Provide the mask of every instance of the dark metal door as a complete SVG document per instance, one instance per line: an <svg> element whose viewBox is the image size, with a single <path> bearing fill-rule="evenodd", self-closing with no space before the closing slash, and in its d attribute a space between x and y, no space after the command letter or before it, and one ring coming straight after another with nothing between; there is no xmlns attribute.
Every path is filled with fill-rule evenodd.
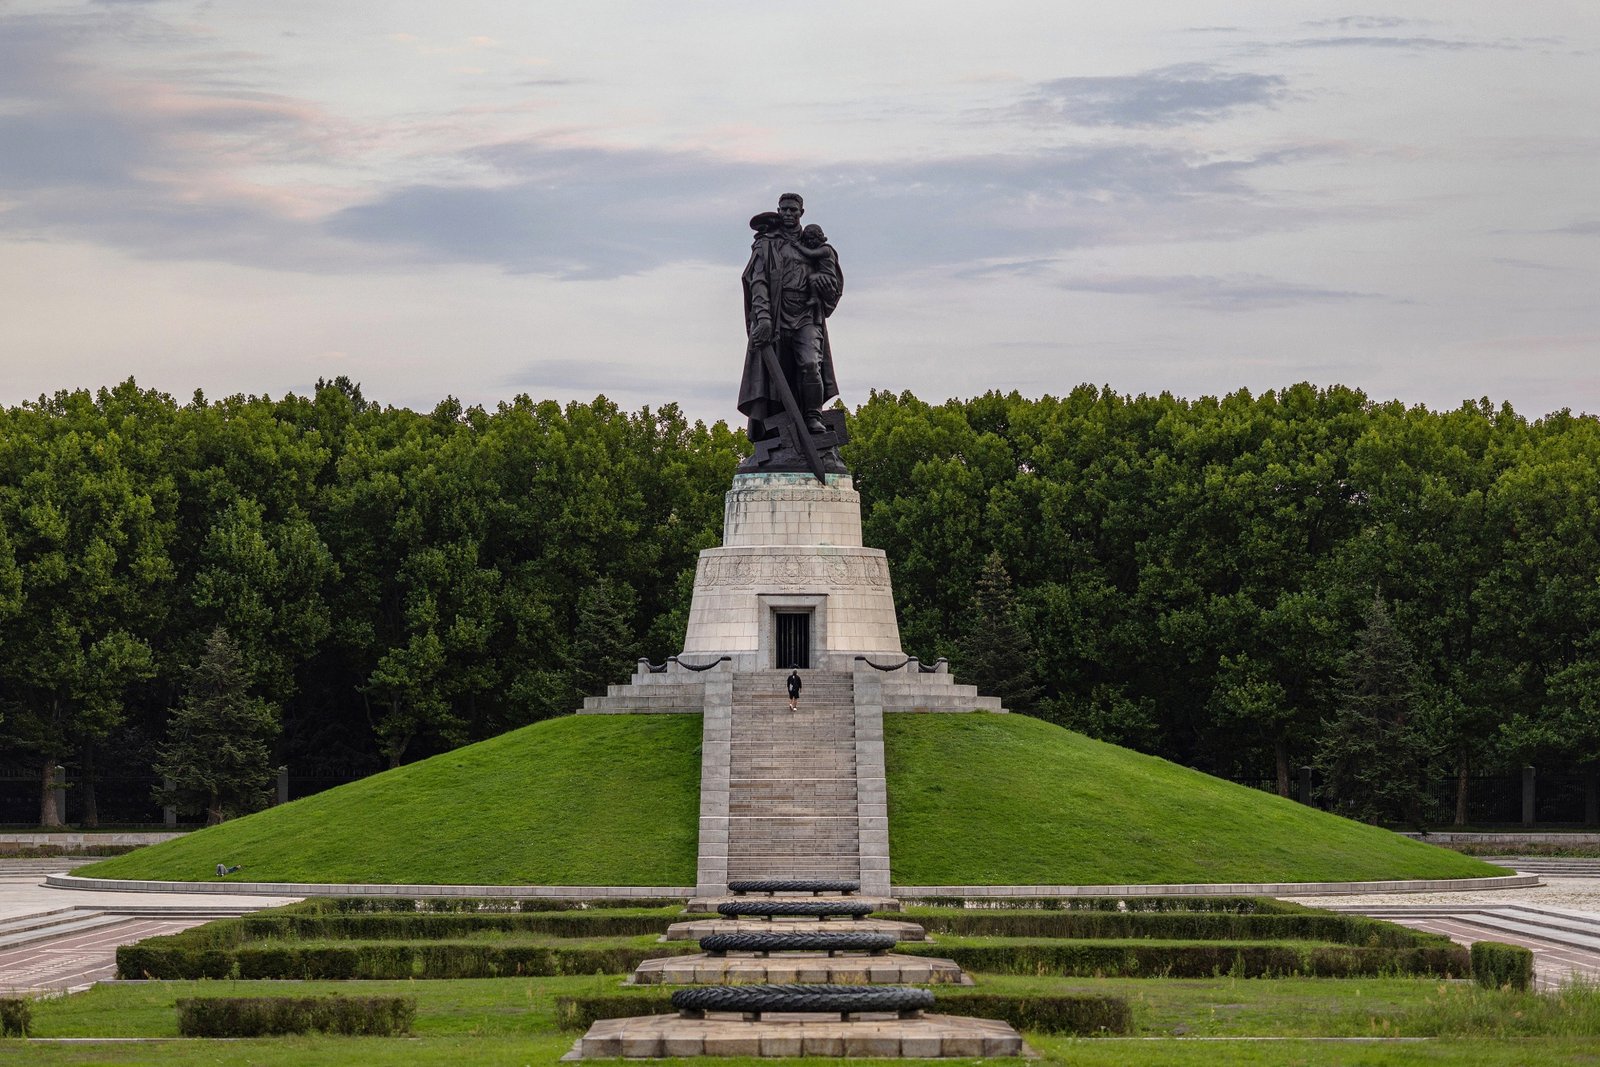
<svg viewBox="0 0 1600 1067"><path fill-rule="evenodd" d="M787 669L793 667L810 668L810 638L809 627L810 613L780 613L776 614L777 631L775 667Z"/></svg>

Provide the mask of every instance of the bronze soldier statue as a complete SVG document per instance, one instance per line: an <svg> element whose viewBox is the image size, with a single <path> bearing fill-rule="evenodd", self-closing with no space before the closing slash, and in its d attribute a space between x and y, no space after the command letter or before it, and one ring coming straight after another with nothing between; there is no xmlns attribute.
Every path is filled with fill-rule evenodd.
<svg viewBox="0 0 1600 1067"><path fill-rule="evenodd" d="M756 233L748 265L743 274L744 306L748 343L737 408L749 418L749 434L757 449L740 470L809 470L825 481L824 474L846 472L836 448L844 439L841 413L823 413L823 406L838 393L826 321L838 305L844 283L837 255L818 226L800 227L805 205L799 194L785 193L780 198L777 212L762 212L750 221Z"/></svg>

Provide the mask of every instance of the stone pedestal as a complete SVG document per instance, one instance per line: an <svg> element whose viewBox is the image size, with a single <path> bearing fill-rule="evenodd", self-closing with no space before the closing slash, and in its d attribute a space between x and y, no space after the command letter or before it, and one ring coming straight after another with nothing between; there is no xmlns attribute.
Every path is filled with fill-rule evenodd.
<svg viewBox="0 0 1600 1067"><path fill-rule="evenodd" d="M829 475L826 486L807 473L738 474L726 498L723 546L700 553L683 657L731 656L733 669L743 671L790 666L778 661L779 615L801 615L807 632L810 668L849 671L860 654L887 663L903 660L885 552L862 546L859 496L849 475Z"/></svg>
<svg viewBox="0 0 1600 1067"><path fill-rule="evenodd" d="M824 952L785 952L762 956L747 954L716 956L702 954L664 957L643 961L633 974L634 984L746 984L769 983L880 984L972 984L957 965L950 960L893 953L875 956L861 954L830 956Z"/></svg>
<svg viewBox="0 0 1600 1067"><path fill-rule="evenodd" d="M899 1019L886 1015L869 1015L851 1023L817 1016L771 1014L756 1022L742 1021L737 1015L719 1014L703 1019L683 1019L678 1014L597 1020L562 1060L707 1056L742 1057L982 1058L1013 1057L1031 1054L1015 1029L1005 1021L926 1014L914 1019Z"/></svg>

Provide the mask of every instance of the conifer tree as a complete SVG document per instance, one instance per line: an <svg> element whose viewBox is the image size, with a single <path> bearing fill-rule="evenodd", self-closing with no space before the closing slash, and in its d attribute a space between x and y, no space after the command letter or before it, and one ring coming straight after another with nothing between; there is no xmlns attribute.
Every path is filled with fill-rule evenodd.
<svg viewBox="0 0 1600 1067"><path fill-rule="evenodd" d="M1009 575L999 554L993 551L986 559L970 599L965 628L956 650L956 668L962 682L975 685L983 694L999 697L1006 706L1015 710L1031 710L1040 693L1034 667L1034 643L1022 620Z"/></svg>
<svg viewBox="0 0 1600 1067"><path fill-rule="evenodd" d="M578 697L603 694L607 685L624 682L634 668L640 651L630 620L635 597L631 587L616 584L608 578L602 578L579 592L577 599L577 616L572 639L572 678Z"/></svg>
<svg viewBox="0 0 1600 1067"><path fill-rule="evenodd" d="M173 782L172 790L163 793L163 800L174 801L181 810L205 810L207 825L215 825L229 816L263 807L274 772L271 762L271 745L280 730L277 711L271 704L248 693L244 660L225 629L217 626L207 640L201 658L189 674L187 691L170 718L166 742L160 746L156 771Z"/></svg>
<svg viewBox="0 0 1600 1067"><path fill-rule="evenodd" d="M1340 676L1334 717L1324 723L1322 743L1315 764L1322 781L1321 792L1326 802L1340 814L1372 822L1422 821L1421 777L1428 755L1425 693L1412 646L1398 630L1381 596L1375 596L1366 613L1366 620Z"/></svg>

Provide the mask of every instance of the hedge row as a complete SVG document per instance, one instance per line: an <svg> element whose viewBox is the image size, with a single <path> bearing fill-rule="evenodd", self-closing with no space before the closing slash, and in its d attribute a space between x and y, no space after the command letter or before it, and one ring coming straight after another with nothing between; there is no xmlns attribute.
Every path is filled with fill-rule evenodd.
<svg viewBox="0 0 1600 1067"><path fill-rule="evenodd" d="M389 897L316 897L276 909L273 913L340 914L402 913L444 914L471 913L562 912L602 909L622 909L681 908L685 902L680 898L601 898L578 900L559 898L429 898Z"/></svg>
<svg viewBox="0 0 1600 1067"><path fill-rule="evenodd" d="M1239 914L1291 914L1311 911L1306 906L1266 897L1210 897L1164 896L1037 898L967 898L955 896L900 897L902 906L950 908L971 911L1011 911L1015 910L1087 912L1216 912Z"/></svg>
<svg viewBox="0 0 1600 1067"><path fill-rule="evenodd" d="M80 848L46 844L40 845L0 844L0 859L32 859L55 858L64 856L81 857L105 857L123 855L141 846L131 845L103 845L90 842Z"/></svg>
<svg viewBox="0 0 1600 1067"><path fill-rule="evenodd" d="M177 1004L179 1034L185 1037L239 1038L315 1032L355 1036L396 1036L410 1033L416 1012L416 1000L410 997L348 997L335 995L324 997L247 997L179 998Z"/></svg>
<svg viewBox="0 0 1600 1067"><path fill-rule="evenodd" d="M1028 996L936 991L934 1013L1002 1020L1022 1031L1090 1036L1129 1034L1133 1028L1131 1007L1125 998L1095 995L1050 995ZM585 996L556 998L557 1025L566 1030L585 1030L597 1020L673 1013L669 994L632 996Z"/></svg>
<svg viewBox="0 0 1600 1067"><path fill-rule="evenodd" d="M1446 941L1442 944L1404 948L1395 947L1198 944L1160 945L1071 942L979 946L904 944L898 950L908 954L948 958L967 971L1044 976L1201 978L1224 975L1247 978L1294 976L1321 977L1389 976L1465 977L1471 972L1467 950Z"/></svg>
<svg viewBox="0 0 1600 1067"><path fill-rule="evenodd" d="M167 980L213 978L315 980L368 979L440 979L518 976L535 977L630 972L646 958L692 953L697 947L691 942L640 947L576 947L447 942L406 942L325 946L241 946L233 949L194 946L177 936L149 938L117 949L118 977L125 979L149 978Z"/></svg>
<svg viewBox="0 0 1600 1067"><path fill-rule="evenodd" d="M1441 935L1421 933L1396 924L1360 916L1315 912L1283 914L1196 912L970 912L942 911L914 916L929 933L968 936L1035 937L1090 939L1135 938L1174 940L1280 940L1319 941L1379 947L1416 947L1449 941Z"/></svg>
<svg viewBox="0 0 1600 1067"><path fill-rule="evenodd" d="M682 920L679 914L648 915L595 912L450 914L361 913L343 914L293 913L284 908L231 919L218 920L176 935L186 947L228 949L265 940L306 940L425 941L467 937L486 932L515 933L570 938L627 937L664 933L671 923Z"/></svg>
<svg viewBox="0 0 1600 1067"><path fill-rule="evenodd" d="M1478 985L1496 989L1506 987L1518 990L1527 990L1533 985L1534 954L1527 948L1489 941L1477 941L1472 944L1470 951L1471 974Z"/></svg>
<svg viewBox="0 0 1600 1067"><path fill-rule="evenodd" d="M661 934L681 916L572 912L553 913L353 914L302 915L263 913L242 918L239 930L242 941L277 939L321 940L436 940L462 937L485 932L537 934L565 938L589 938Z"/></svg>

